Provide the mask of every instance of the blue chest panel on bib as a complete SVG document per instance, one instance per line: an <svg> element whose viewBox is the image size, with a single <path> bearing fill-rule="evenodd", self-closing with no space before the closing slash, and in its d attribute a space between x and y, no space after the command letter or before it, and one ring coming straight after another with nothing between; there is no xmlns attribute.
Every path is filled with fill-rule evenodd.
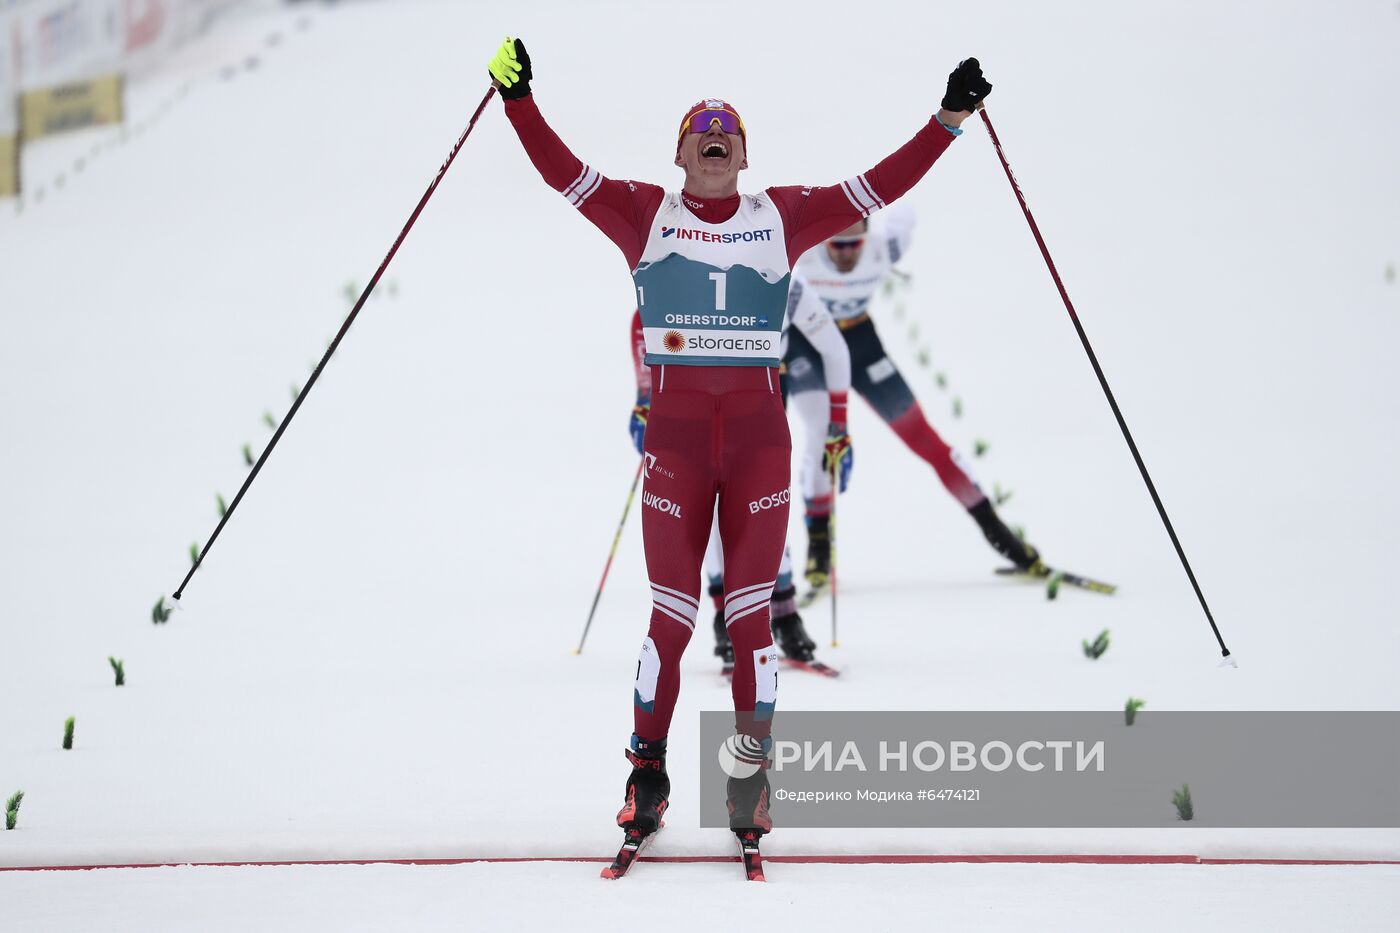
<svg viewBox="0 0 1400 933"><path fill-rule="evenodd" d="M781 333L785 315L790 273L771 283L749 266L735 265L723 268L673 253L658 261L641 263L633 274L647 347L646 362L694 365L758 365L776 367L779 361Z"/></svg>

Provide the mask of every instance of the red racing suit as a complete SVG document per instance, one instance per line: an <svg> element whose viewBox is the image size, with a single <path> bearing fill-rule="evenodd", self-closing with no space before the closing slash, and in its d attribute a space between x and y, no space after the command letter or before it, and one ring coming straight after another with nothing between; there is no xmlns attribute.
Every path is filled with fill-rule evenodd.
<svg viewBox="0 0 1400 933"><path fill-rule="evenodd" d="M767 739L776 697L777 656L769 629L769 605L788 526L791 445L776 372L780 355L742 349L766 345L766 332L780 332L782 322L763 311L748 314L743 302L768 287L781 287L783 307L790 268L805 251L906 193L953 141L953 133L932 118L905 144L866 173L828 187L771 187L760 195L702 199L690 193L669 194L656 185L607 178L574 156L544 120L531 94L503 105L528 155L543 178L618 246L637 282L642 318L652 315L657 326L647 328L645 361L651 368L652 407L645 436L646 473L643 496L643 539L654 604L634 683L634 737L652 742L666 738L679 690L679 662L699 616L702 561L716 506L725 561L725 617L736 660L732 691L738 732ZM721 243L729 250L722 261L666 252L671 247L694 247L695 242ZM712 281L713 295L703 315L688 313ZM752 216L769 218L763 230L737 229ZM686 330L710 322L749 330ZM713 355L688 355L694 347L710 348Z"/></svg>

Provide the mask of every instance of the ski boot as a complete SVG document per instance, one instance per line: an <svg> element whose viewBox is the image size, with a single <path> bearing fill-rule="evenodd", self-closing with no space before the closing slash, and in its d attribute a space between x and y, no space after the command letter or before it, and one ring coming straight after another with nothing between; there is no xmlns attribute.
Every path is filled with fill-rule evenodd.
<svg viewBox="0 0 1400 933"><path fill-rule="evenodd" d="M617 815L617 823L624 831L624 841L612 863L602 870L601 876L606 879L619 879L625 875L639 855L663 824L663 817L668 805L670 783L665 768L665 740L645 742L633 736L632 747L624 753L634 767L627 781L625 804Z"/></svg>
<svg viewBox="0 0 1400 933"><path fill-rule="evenodd" d="M770 794L770 787L767 775L767 767L769 762L765 760L756 773L746 778L728 777L726 787L730 829L738 834L751 833L761 836L772 830L772 822L768 810Z"/></svg>
<svg viewBox="0 0 1400 933"><path fill-rule="evenodd" d="M986 538L995 550L1011 561L1019 571L1035 575L1039 574L1044 568L1036 548L1020 539L996 514L990 499L985 499L968 511L981 528Z"/></svg>
<svg viewBox="0 0 1400 933"><path fill-rule="evenodd" d="M731 776L727 779L726 794L730 828L734 833L740 849L743 866L748 880L759 882L765 881L763 861L760 851L760 841L772 828L772 821L768 811L770 792L767 770L771 762L767 757L771 747L771 738L756 743L760 750L753 759L741 758L737 759L757 766L755 773L743 778ZM756 741L750 737L744 736L743 746Z"/></svg>
<svg viewBox="0 0 1400 933"><path fill-rule="evenodd" d="M794 661L809 662L813 660L816 644L810 637L806 631L801 617L796 610L794 588L774 593L773 605L775 614L770 621L771 630L775 641L786 657Z"/></svg>
<svg viewBox="0 0 1400 933"><path fill-rule="evenodd" d="M808 534L808 554L804 575L809 585L815 590L820 590L828 584L830 571L830 515L809 515L806 519Z"/></svg>
<svg viewBox="0 0 1400 933"><path fill-rule="evenodd" d="M635 830L646 836L655 832L662 826L662 818L668 806L670 783L665 767L664 739L661 743L646 743L634 740L637 751L627 750L625 756L633 767L625 788L626 802L617 815L617 824L628 832ZM646 747L661 744L659 752Z"/></svg>

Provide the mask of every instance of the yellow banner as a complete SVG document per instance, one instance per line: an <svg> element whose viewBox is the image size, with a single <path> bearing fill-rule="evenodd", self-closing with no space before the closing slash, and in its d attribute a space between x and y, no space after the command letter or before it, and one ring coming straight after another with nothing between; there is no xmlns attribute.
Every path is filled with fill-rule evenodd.
<svg viewBox="0 0 1400 933"><path fill-rule="evenodd" d="M119 123L123 116L123 76L114 74L98 78L37 90L23 92L20 97L20 135L24 140L29 141L57 133L102 124Z"/></svg>
<svg viewBox="0 0 1400 933"><path fill-rule="evenodd" d="M19 194L19 146L17 136L0 136L0 197L13 197Z"/></svg>

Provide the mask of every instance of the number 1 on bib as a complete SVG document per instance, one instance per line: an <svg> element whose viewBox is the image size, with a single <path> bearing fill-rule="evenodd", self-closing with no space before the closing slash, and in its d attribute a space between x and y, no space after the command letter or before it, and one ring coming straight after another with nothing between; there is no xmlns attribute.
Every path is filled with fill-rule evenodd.
<svg viewBox="0 0 1400 933"><path fill-rule="evenodd" d="M715 295L715 311L726 311L726 273L722 272L711 272L708 277L715 282L716 297Z"/></svg>

